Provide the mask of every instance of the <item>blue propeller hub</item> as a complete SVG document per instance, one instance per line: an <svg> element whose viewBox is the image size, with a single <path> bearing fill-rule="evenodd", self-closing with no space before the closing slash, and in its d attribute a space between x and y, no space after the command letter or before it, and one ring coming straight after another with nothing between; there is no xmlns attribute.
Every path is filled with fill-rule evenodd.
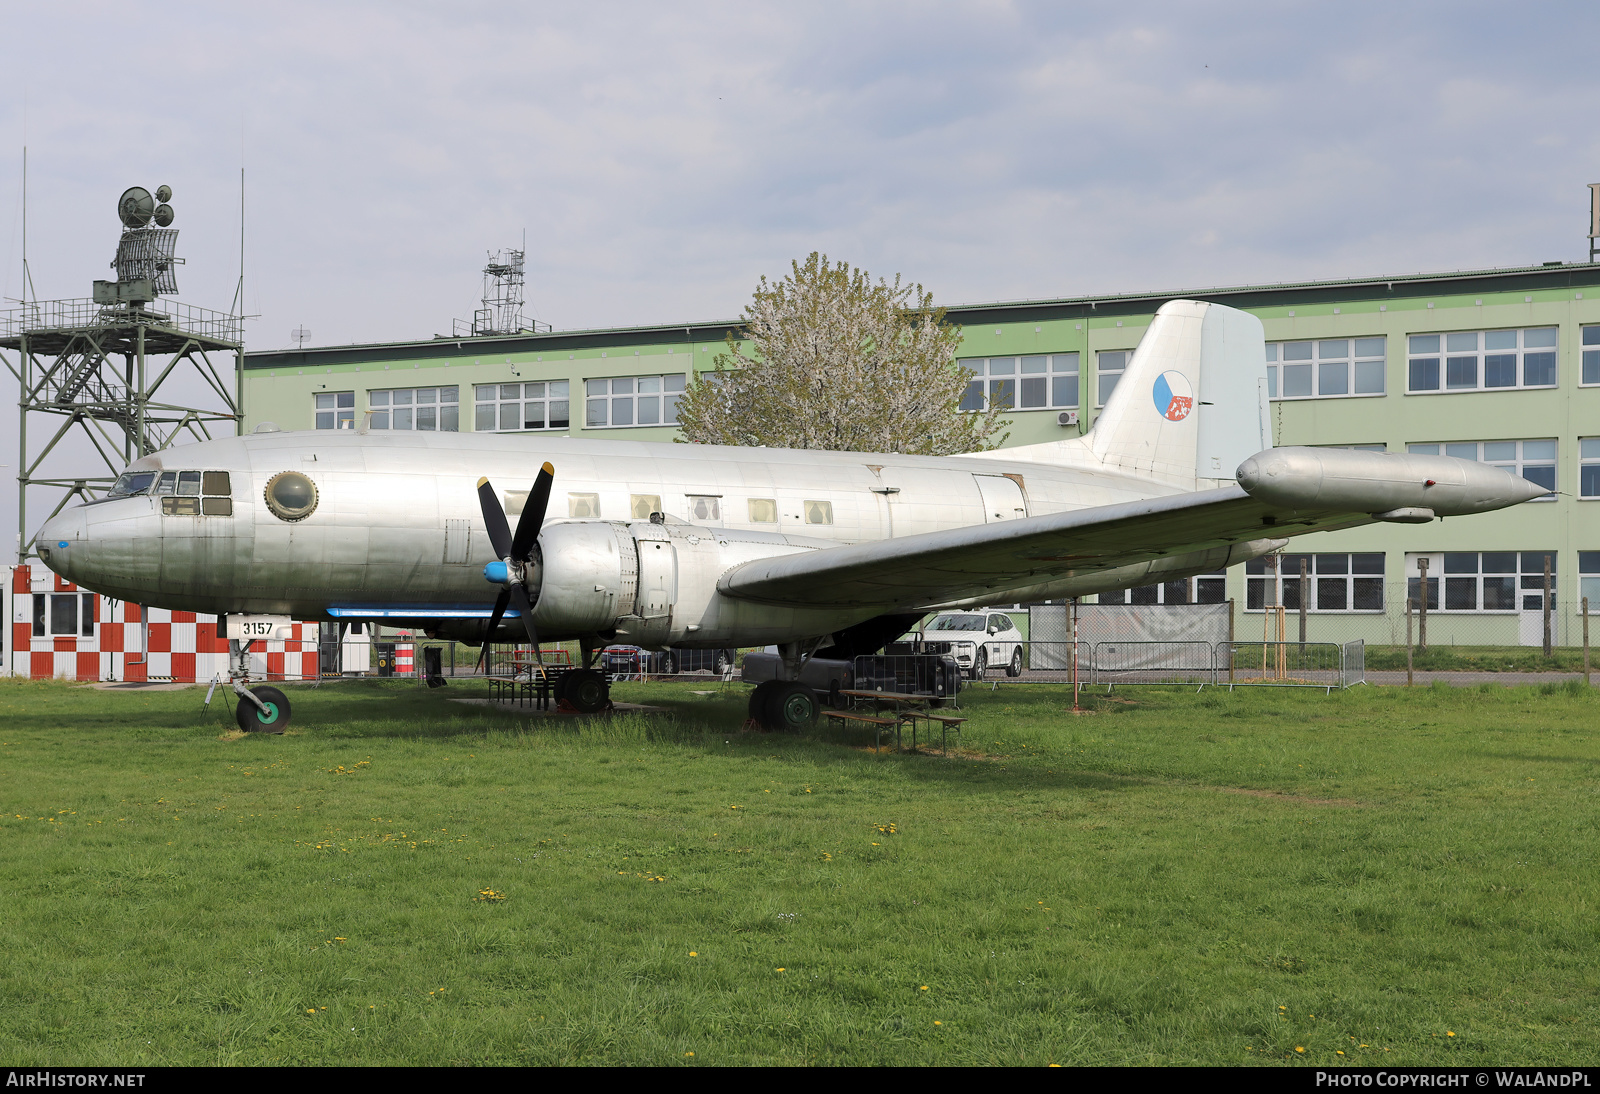
<svg viewBox="0 0 1600 1094"><path fill-rule="evenodd" d="M495 560L485 565L483 572L485 579L492 584L503 585L508 583L510 575L507 563L503 560Z"/></svg>

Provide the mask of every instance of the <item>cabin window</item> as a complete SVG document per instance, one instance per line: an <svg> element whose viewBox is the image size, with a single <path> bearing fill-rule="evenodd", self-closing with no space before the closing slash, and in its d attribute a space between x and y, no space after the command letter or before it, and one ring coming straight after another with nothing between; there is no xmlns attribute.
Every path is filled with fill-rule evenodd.
<svg viewBox="0 0 1600 1094"><path fill-rule="evenodd" d="M754 523L778 523L777 503L775 499L759 498L750 498L748 502L749 522Z"/></svg>
<svg viewBox="0 0 1600 1094"><path fill-rule="evenodd" d="M599 497L597 493L568 493L569 516L573 518L597 518L601 516Z"/></svg>
<svg viewBox="0 0 1600 1094"><path fill-rule="evenodd" d="M833 513L831 501L811 500L806 500L804 504L806 524L833 525Z"/></svg>
<svg viewBox="0 0 1600 1094"><path fill-rule="evenodd" d="M687 500L691 519L697 521L720 521L720 498L713 496L688 496Z"/></svg>
<svg viewBox="0 0 1600 1094"><path fill-rule="evenodd" d="M635 494L630 497L630 515L633 520L648 520L652 513L663 512L660 497L655 495L639 495Z"/></svg>

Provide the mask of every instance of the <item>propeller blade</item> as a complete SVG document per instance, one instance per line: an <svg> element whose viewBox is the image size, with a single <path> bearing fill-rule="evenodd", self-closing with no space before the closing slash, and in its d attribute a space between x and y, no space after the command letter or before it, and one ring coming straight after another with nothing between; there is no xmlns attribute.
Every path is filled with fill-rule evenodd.
<svg viewBox="0 0 1600 1094"><path fill-rule="evenodd" d="M524 562L528 560L543 524L553 482L554 470L552 463L545 462L541 468L521 514L511 548L511 557L518 562Z"/></svg>
<svg viewBox="0 0 1600 1094"><path fill-rule="evenodd" d="M487 477L480 478L477 488L484 524L497 558L505 558L510 554L513 540L503 507Z"/></svg>
<svg viewBox="0 0 1600 1094"><path fill-rule="evenodd" d="M499 625L505 610L511 598L510 589L505 587L500 593L496 601L480 650L479 667L485 667L487 660L491 639Z"/></svg>
<svg viewBox="0 0 1600 1094"><path fill-rule="evenodd" d="M533 619L533 609L525 590L521 585L513 585L509 589L511 600L518 609L534 652L536 660L542 667L542 654L540 650L539 641Z"/></svg>

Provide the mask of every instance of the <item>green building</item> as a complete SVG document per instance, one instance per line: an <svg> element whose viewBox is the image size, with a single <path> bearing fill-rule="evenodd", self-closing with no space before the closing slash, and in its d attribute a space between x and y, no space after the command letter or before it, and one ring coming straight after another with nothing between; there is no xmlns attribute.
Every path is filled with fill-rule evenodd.
<svg viewBox="0 0 1600 1094"><path fill-rule="evenodd" d="M1042 442L1088 429L1160 303L1183 296L1250 310L1265 323L1275 443L1437 452L1504 466L1561 492L1503 513L1409 526L1383 525L1296 539L1275 573L1265 564L1118 595L1134 603L1236 600L1239 638L1276 634L1277 619L1263 605L1286 604L1292 640L1303 600L1310 641L1403 641L1407 596L1421 600L1421 562L1426 559L1429 638L1435 644L1512 645L1544 641L1546 564L1551 568L1550 626L1556 645L1582 641L1582 597L1591 596L1600 612L1600 265L1547 264L1539 267L952 307L948 317L963 327L962 361L974 374L965 407L975 409L996 398L1012 404L1009 445ZM734 321L449 339L248 353L241 380L248 430L268 420L285 429L338 428L475 430L650 440L673 438L676 400L691 372L709 369Z"/></svg>

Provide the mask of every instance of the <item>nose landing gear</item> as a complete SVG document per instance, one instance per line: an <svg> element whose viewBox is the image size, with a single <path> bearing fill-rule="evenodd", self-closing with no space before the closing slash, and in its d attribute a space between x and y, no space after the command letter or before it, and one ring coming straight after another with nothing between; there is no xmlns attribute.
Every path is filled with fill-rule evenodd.
<svg viewBox="0 0 1600 1094"><path fill-rule="evenodd" d="M270 686L260 686L243 692L235 711L236 720L243 732L283 733L289 723L291 715L291 704L282 691Z"/></svg>

